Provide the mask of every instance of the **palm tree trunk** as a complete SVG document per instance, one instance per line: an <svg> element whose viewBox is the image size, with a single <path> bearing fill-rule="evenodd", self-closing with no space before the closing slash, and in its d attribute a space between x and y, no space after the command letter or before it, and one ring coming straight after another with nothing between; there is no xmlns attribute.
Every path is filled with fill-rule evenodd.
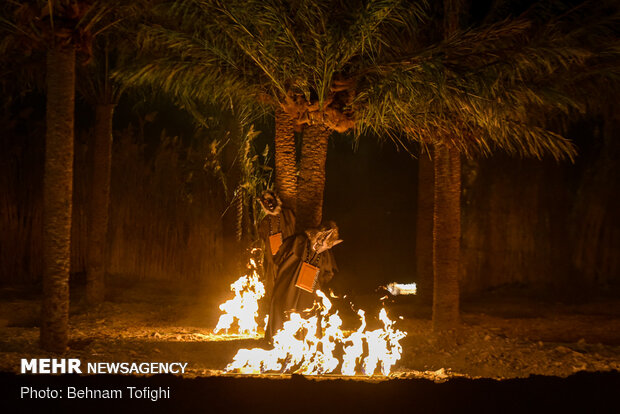
<svg viewBox="0 0 620 414"><path fill-rule="evenodd" d="M70 245L72 201L74 138L75 51L73 47L50 49L47 53L47 71L46 78L47 92L46 115L46 148L44 178L44 209L43 213L44 231L44 259L42 320L40 334L40 341L43 349L54 352L61 353L66 350L68 342L69 281L70 263Z"/></svg>
<svg viewBox="0 0 620 414"><path fill-rule="evenodd" d="M329 135L329 131L324 125L311 125L304 130L301 154L299 179L298 182L297 205L296 232L301 232L309 228L318 227L322 219L322 214L323 198L325 183L325 167L327 152Z"/></svg>
<svg viewBox="0 0 620 414"><path fill-rule="evenodd" d="M296 151L293 119L284 111L279 107L275 112L275 183L278 194L282 201L284 206L289 208L295 212L296 208L297 188L296 159Z"/></svg>
<svg viewBox="0 0 620 414"><path fill-rule="evenodd" d="M445 143L434 146L434 165L435 181L434 200L433 261L434 282L433 297L433 329L437 331L455 328L459 325L459 286L458 282L460 259L460 205L461 183L461 168L460 155L456 148L451 145ZM448 38L453 35L459 30L464 0L444 0L444 37Z"/></svg>
<svg viewBox="0 0 620 414"><path fill-rule="evenodd" d="M418 162L418 183L416 237L416 278L418 286L418 295L423 303L428 305L432 304L433 294L433 229L434 187L434 167L430 149L421 153Z"/></svg>
<svg viewBox="0 0 620 414"><path fill-rule="evenodd" d="M109 213L110 180L111 166L112 134L112 124L114 104L102 104L96 106L96 120L94 134L93 163L93 170L89 210L87 279L86 294L88 303L92 305L100 304L104 300L105 292L104 276L105 278L106 241Z"/></svg>
<svg viewBox="0 0 620 414"><path fill-rule="evenodd" d="M460 257L460 196L461 192L460 155L457 149L446 144L435 145L434 170L435 178L433 248L434 287L433 300L433 329L437 331L455 328L459 322L459 286L458 281Z"/></svg>

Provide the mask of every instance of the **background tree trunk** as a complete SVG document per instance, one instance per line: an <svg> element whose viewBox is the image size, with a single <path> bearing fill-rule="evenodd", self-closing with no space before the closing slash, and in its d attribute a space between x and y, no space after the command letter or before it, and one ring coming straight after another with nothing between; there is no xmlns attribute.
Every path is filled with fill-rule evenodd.
<svg viewBox="0 0 620 414"><path fill-rule="evenodd" d="M451 329L457 327L459 323L459 279L460 251L460 216L461 170L460 153L451 145L445 143L434 146L434 163L435 181L434 201L433 260L434 279L433 300L433 329L437 331ZM459 30L464 0L444 0L444 38L449 38Z"/></svg>
<svg viewBox="0 0 620 414"><path fill-rule="evenodd" d="M434 291L433 298L433 330L445 330L455 328L459 322L459 286L458 281L460 257L460 196L461 192L460 155L457 149L445 144L441 144L434 147L434 164L435 196L433 242Z"/></svg>
<svg viewBox="0 0 620 414"><path fill-rule="evenodd" d="M114 108L114 104L102 104L96 106L96 120L94 134L94 141L92 157L93 163L91 194L89 208L87 280L86 294L88 303L94 305L102 303L105 296L105 285L104 281L106 268L106 239L108 227L109 213L112 137L112 124Z"/></svg>
<svg viewBox="0 0 620 414"><path fill-rule="evenodd" d="M418 295L424 304L431 305L433 297L433 225L434 191L434 167L432 159L432 151L429 147L420 154L418 161L418 183L416 233L416 280L418 287Z"/></svg>
<svg viewBox="0 0 620 414"><path fill-rule="evenodd" d="M46 148L44 178L44 209L43 213L44 233L43 255L44 259L42 320L40 334L40 341L43 349L60 353L66 350L68 342L69 280L70 266L70 247L73 171L75 68L75 49L71 48L52 48L47 53L47 66L46 83L47 87L46 120Z"/></svg>
<svg viewBox="0 0 620 414"><path fill-rule="evenodd" d="M322 211L325 182L325 164L327 155L328 143L330 132L324 125L311 125L305 129L303 135L297 198L297 207L296 232L301 232L309 228L316 227L321 223L322 217Z"/></svg>
<svg viewBox="0 0 620 414"><path fill-rule="evenodd" d="M284 206L296 212L297 190L296 151L293 119L284 111L279 107L275 112L275 181L276 189L282 201Z"/></svg>

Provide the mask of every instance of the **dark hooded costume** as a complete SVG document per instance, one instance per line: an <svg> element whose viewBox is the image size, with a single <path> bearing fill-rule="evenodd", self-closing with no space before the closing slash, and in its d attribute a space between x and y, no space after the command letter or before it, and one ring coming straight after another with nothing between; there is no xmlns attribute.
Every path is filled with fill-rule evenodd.
<svg viewBox="0 0 620 414"><path fill-rule="evenodd" d="M266 214L260 223L258 229L258 233L264 245L264 253L263 266L266 291L272 293L276 274L276 268L273 258L277 252L272 250L279 249L285 239L293 235L295 228L295 219L294 214L290 209L282 207L281 202L277 196L271 192L267 194L275 200L276 205L272 206L266 205L262 199L261 203Z"/></svg>
<svg viewBox="0 0 620 414"><path fill-rule="evenodd" d="M307 233L300 233L285 239L283 244L274 258L277 273L269 310L269 319L265 334L266 339L270 340L277 331L282 328L284 323L288 318L288 313L292 311L300 312L313 306L316 289L323 289L337 271L337 267L332 252L328 249L341 241L332 239L327 249L319 253L315 250L313 242ZM337 229L334 237L337 239Z"/></svg>

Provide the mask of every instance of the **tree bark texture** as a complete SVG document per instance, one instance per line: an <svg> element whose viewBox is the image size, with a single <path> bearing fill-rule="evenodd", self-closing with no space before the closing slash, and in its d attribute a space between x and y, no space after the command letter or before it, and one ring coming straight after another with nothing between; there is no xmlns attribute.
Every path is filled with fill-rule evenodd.
<svg viewBox="0 0 620 414"><path fill-rule="evenodd" d="M47 92L46 115L46 142L44 176L44 208L43 212L44 234L43 254L44 258L42 320L40 334L41 345L44 350L61 353L66 350L68 342L69 277L70 269L70 245L72 201L74 138L75 49L71 48L52 48L47 53L47 71L46 78Z"/></svg>
<svg viewBox="0 0 620 414"><path fill-rule="evenodd" d="M460 255L460 219L461 169L460 154L455 147L448 143L444 142L434 146L434 180L435 184L434 197L433 262L434 283L433 294L433 330L438 331L451 329L457 327L459 323L459 277ZM459 30L464 0L444 0L444 36L447 40ZM442 137L443 142L448 137Z"/></svg>
<svg viewBox="0 0 620 414"><path fill-rule="evenodd" d="M433 292L433 232L434 186L434 165L433 165L431 149L420 154L418 161L418 182L416 236L416 279L418 287L418 295L423 303L428 305L432 304Z"/></svg>
<svg viewBox="0 0 620 414"><path fill-rule="evenodd" d="M106 245L109 214L112 139L112 123L114 108L114 104L101 104L96 107L96 120L94 134L94 141L92 157L92 175L91 194L89 208L87 280L86 292L88 303L94 305L102 303L105 296Z"/></svg>
<svg viewBox="0 0 620 414"><path fill-rule="evenodd" d="M434 291L433 298L433 329L437 331L455 328L459 322L459 286L458 282L460 258L460 225L461 165L460 154L456 148L443 144L435 145L434 151L435 195L433 242Z"/></svg>
<svg viewBox="0 0 620 414"><path fill-rule="evenodd" d="M282 109L278 108L275 112L275 183L278 194L281 199L284 206L295 212L296 208L297 194L297 176L296 151L293 119Z"/></svg>
<svg viewBox="0 0 620 414"><path fill-rule="evenodd" d="M325 182L325 166L330 132L324 125L311 125L304 130L302 146L297 198L296 232L301 232L309 228L314 228L320 225L322 218L322 211Z"/></svg>

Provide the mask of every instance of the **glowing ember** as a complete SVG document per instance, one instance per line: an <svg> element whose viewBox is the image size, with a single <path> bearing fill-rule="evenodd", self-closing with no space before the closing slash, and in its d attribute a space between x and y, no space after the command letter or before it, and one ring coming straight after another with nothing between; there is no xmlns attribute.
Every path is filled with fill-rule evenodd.
<svg viewBox="0 0 620 414"><path fill-rule="evenodd" d="M364 311L357 311L361 321L359 329L347 336L341 329L342 321L337 312L330 312L332 307L331 302L321 291L316 291L322 302L318 315L303 319L299 313L292 313L282 328L273 337L273 349L267 350L259 348L239 350L232 363L227 366L226 371L234 371L249 374L272 372L294 373L308 375L316 375L334 372L340 366L340 374L350 376L359 372L371 377L379 367L383 375L388 375L392 367L400 358L402 351L399 341L407 334L394 328L394 322L389 319L384 308L380 311L379 318L383 323L383 329L367 331Z"/></svg>
<svg viewBox="0 0 620 414"><path fill-rule="evenodd" d="M236 320L239 334L252 335L258 335L258 323L255 321L258 316L258 301L265 295L265 289L256 271L256 266L254 260L250 260L252 273L241 277L231 285L231 289L234 293L235 297L218 306L224 313L220 316L216 328L212 331L216 334L224 329L227 333Z"/></svg>

